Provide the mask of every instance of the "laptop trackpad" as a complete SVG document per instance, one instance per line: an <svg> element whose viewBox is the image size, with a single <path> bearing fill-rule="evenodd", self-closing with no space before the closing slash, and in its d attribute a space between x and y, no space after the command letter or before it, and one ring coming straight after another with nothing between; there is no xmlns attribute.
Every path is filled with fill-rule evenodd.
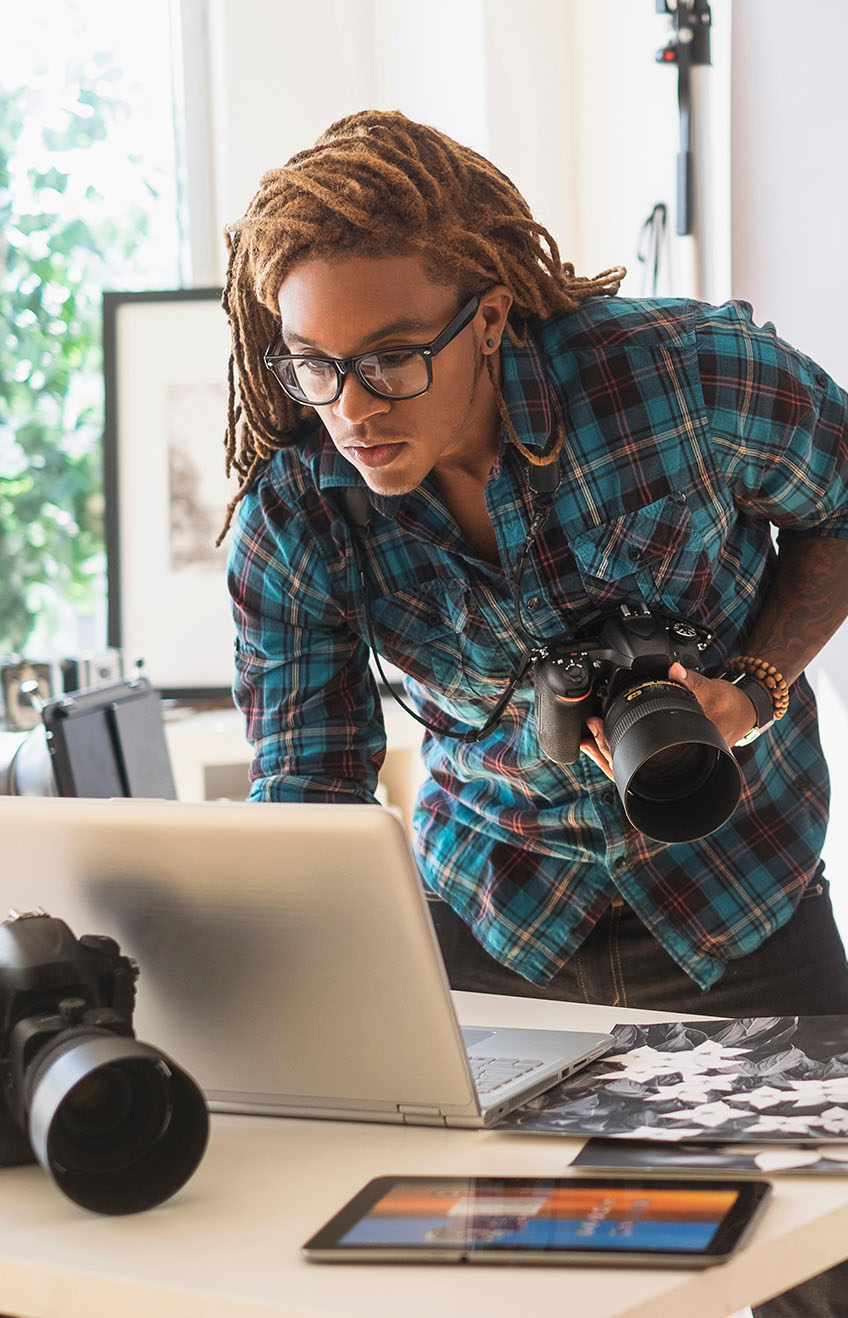
<svg viewBox="0 0 848 1318"><path fill-rule="evenodd" d="M489 1038L493 1037L495 1031L491 1030L468 1028L462 1027L462 1033L463 1039L466 1049L469 1049Z"/></svg>

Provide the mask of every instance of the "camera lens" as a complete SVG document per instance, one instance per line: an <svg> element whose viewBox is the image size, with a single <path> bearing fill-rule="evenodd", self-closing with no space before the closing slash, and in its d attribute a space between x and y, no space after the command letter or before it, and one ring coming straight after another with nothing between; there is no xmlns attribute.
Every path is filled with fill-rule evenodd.
<svg viewBox="0 0 848 1318"><path fill-rule="evenodd" d="M145 1059L113 1064L90 1073L71 1090L57 1112L50 1138L50 1153L55 1162L69 1171L82 1172L117 1171L135 1164L155 1142L165 1134L172 1110L170 1073L165 1065Z"/></svg>
<svg viewBox="0 0 848 1318"><path fill-rule="evenodd" d="M208 1135L208 1110L196 1083L161 1052L132 1038L83 1027L67 1032L35 1058L27 1078L30 1141L37 1158L60 1189L81 1206L103 1213L122 1214L150 1208L174 1194L191 1176L203 1155Z"/></svg>
<svg viewBox="0 0 848 1318"><path fill-rule="evenodd" d="M667 802L670 797L678 800L682 792L690 796L708 785L717 765L719 753L714 747L691 743L682 745L675 745L655 753L644 762L630 783L630 790L648 801Z"/></svg>
<svg viewBox="0 0 848 1318"><path fill-rule="evenodd" d="M709 835L728 820L738 804L741 788L739 766L714 723L707 718L694 695L681 685L665 679L633 680L615 695L605 715L604 727L611 752L614 778L627 815L633 825L648 836L662 842L684 842Z"/></svg>

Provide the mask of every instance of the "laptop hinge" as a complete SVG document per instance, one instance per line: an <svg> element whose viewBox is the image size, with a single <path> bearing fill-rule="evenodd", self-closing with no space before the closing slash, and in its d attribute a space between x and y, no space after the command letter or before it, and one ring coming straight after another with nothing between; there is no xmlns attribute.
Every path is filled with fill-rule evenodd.
<svg viewBox="0 0 848 1318"><path fill-rule="evenodd" d="M408 1124L446 1126L446 1119L441 1113L438 1107L421 1105L398 1104L398 1110L402 1115L404 1123Z"/></svg>

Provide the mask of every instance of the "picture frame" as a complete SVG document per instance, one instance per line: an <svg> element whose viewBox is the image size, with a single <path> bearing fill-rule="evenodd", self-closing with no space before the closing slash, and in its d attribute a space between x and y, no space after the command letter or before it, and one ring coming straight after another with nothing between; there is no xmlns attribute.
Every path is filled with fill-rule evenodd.
<svg viewBox="0 0 848 1318"><path fill-rule="evenodd" d="M224 473L229 331L218 288L132 292L108 291L102 296L105 394L104 473L108 600L108 644L121 651L127 672L137 664L163 698L199 702L228 698L233 674L234 629L226 585L227 547L214 548L232 492Z"/></svg>

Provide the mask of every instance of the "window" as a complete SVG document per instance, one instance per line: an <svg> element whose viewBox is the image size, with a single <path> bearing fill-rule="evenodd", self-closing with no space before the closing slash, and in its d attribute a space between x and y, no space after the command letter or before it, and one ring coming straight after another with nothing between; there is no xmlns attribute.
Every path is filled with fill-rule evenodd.
<svg viewBox="0 0 848 1318"><path fill-rule="evenodd" d="M0 653L21 652L32 658L55 658L105 646L105 557L103 544L101 294L104 289L170 288L182 283L171 8L167 0L148 0L142 8L114 4L114 0L57 0L49 5L9 7L4 14L4 37L0 53L0 526Z"/></svg>

